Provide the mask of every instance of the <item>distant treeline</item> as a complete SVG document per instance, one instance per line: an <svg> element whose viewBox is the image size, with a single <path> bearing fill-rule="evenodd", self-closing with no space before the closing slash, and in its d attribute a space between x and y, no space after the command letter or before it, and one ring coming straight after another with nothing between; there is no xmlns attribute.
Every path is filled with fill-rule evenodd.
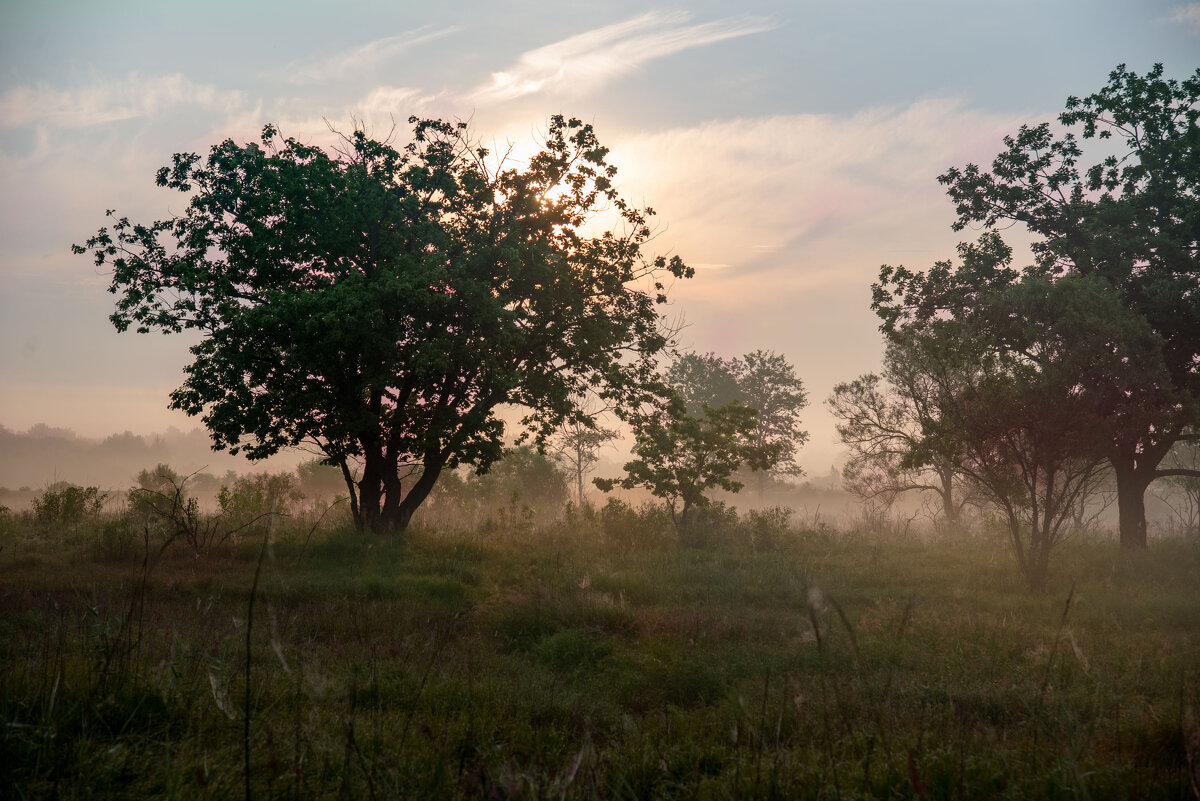
<svg viewBox="0 0 1200 801"><path fill-rule="evenodd" d="M200 470L219 475L231 470L239 472L290 470L306 458L304 454L284 455L261 463L252 463L242 457L211 451L209 435L200 427L187 432L172 428L160 434L140 435L127 431L99 439L81 437L69 428L58 428L39 423L21 434L0 425L0 489L43 488L57 481L64 481L86 486L125 489L131 485L140 471L161 463L170 464L185 474Z"/></svg>

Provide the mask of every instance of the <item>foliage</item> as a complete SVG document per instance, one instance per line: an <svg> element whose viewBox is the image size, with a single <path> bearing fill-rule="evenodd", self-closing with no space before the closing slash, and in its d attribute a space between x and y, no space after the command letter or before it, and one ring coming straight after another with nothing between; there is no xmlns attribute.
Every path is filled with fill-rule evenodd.
<svg viewBox="0 0 1200 801"><path fill-rule="evenodd" d="M1159 465L1183 430L1200 419L1200 262L1200 68L1183 82L1165 78L1161 63L1142 76L1118 66L1103 89L1084 98L1070 97L1058 122L1079 132L1082 139L1103 143L1101 159L1084 167L1084 150L1072 130L1057 135L1047 123L1022 126L986 171L973 164L949 170L939 178L956 204L956 231L977 223L991 230L1017 222L1040 238L1033 244L1040 272L1047 276L1083 276L1101 279L1118 292L1123 306L1143 319L1162 340L1162 356L1169 374L1162 400L1147 410L1136 397L1114 414L1130 414L1142 423L1113 433L1108 456L1116 474L1122 543L1130 547L1146 546L1144 494L1151 481L1163 477Z"/></svg>
<svg viewBox="0 0 1200 801"><path fill-rule="evenodd" d="M187 485L192 476L182 476L168 465L159 463L153 470L142 470L137 477L138 486L128 492L128 516L136 521L147 537L151 536L164 547L177 539L182 539L194 553L204 553L227 539L227 532L222 531L217 521L201 511L198 499L189 494Z"/></svg>
<svg viewBox="0 0 1200 801"><path fill-rule="evenodd" d="M531 524L551 520L560 513L569 496L567 477L554 462L527 444L510 449L484 473L447 473L430 499L429 515L420 519L445 525L474 527L490 519L496 523L526 520Z"/></svg>
<svg viewBox="0 0 1200 801"><path fill-rule="evenodd" d="M1163 478L1164 490L1157 496L1169 506L1183 530L1193 535L1200 535L1200 475L1192 475L1193 471L1200 474L1200 431L1190 431L1177 442L1164 460L1163 467L1165 471L1181 471Z"/></svg>
<svg viewBox="0 0 1200 801"><path fill-rule="evenodd" d="M490 168L487 151L471 140L464 125L413 119L413 140L400 150L355 131L334 153L284 137L268 124L259 143L215 145L206 159L184 152L157 173L157 184L191 195L181 215L142 226L121 217L75 249L112 270L111 291L119 296L112 322L120 330L200 333L183 385L172 393L172 407L203 418L216 446L260 459L300 443L315 445L346 476L355 522L364 529L402 530L445 470L464 464L484 469L501 456L506 426L497 411L508 404L529 410L521 424L542 439L577 410L577 400L589 388L613 405L630 408L645 400L656 354L668 344L655 305L666 300L660 278L693 274L679 259L645 256L653 211L628 205L611 183L616 172L590 125L553 116L543 148L521 170L501 162ZM581 230L602 211L616 224L595 237Z"/></svg>
<svg viewBox="0 0 1200 801"><path fill-rule="evenodd" d="M347 487L339 467L327 464L319 459L312 459L299 464L296 469L299 491L307 498L328 498L346 493Z"/></svg>
<svg viewBox="0 0 1200 801"><path fill-rule="evenodd" d="M599 461L599 451L602 446L618 437L617 431L599 426L590 418L567 421L550 440L550 452L552 456L574 480L576 493L576 502L581 506L585 505L584 486L584 478Z"/></svg>
<svg viewBox="0 0 1200 801"><path fill-rule="evenodd" d="M778 459L782 450L778 445L756 441L756 412L735 401L716 408L704 405L701 416L690 415L680 397L672 397L658 411L641 416L635 423L635 459L625 464L626 476L620 479L595 479L596 486L607 492L618 486L627 489L643 487L664 501L678 530L685 533L693 522L693 511L711 504L705 493L714 487L736 493L743 485L732 476L744 465L754 470L766 469Z"/></svg>
<svg viewBox="0 0 1200 801"><path fill-rule="evenodd" d="M943 411L938 407L938 387L921 363L919 351L903 340L886 344L883 375L867 374L835 386L827 404L839 423L835 426L841 440L851 451L843 470L843 483L847 489L881 511L888 511L901 494L909 492L931 493L938 499L938 516L951 528L957 527L964 507L975 500L959 469L960 454L952 441L926 441L925 434L937 425Z"/></svg>
<svg viewBox="0 0 1200 801"><path fill-rule="evenodd" d="M757 412L752 438L757 447L774 449L777 455L771 466L763 470L763 476L799 475L803 472L796 461L797 449L807 441L808 434L800 428L800 412L807 404L807 395L791 364L783 356L772 351L758 350L728 361L713 354L681 353L668 368L664 380L682 399L689 414L700 417L705 405L716 408L735 401Z"/></svg>
<svg viewBox="0 0 1200 801"><path fill-rule="evenodd" d="M891 341L916 354L934 414L922 422L921 435L901 457L906 464L927 465L947 454L956 454L956 467L1004 518L1018 565L1031 587L1043 587L1051 549L1067 534L1081 500L1096 489L1109 444L1126 430L1140 428L1163 402L1161 387L1168 383L1160 338L1139 315L1125 309L1113 288L1098 277L1069 276L1053 279L1034 273L1019 274L1007 267L1011 253L995 234L986 234L977 245L962 246L963 264L940 263L924 274L884 266L874 290L874 306Z"/></svg>
<svg viewBox="0 0 1200 801"><path fill-rule="evenodd" d="M290 473L269 474L264 473L237 477L232 483L221 486L217 501L223 519L222 524L229 529L247 533L253 529L270 527L277 518L288 515L290 511L304 496L297 484L297 477Z"/></svg>
<svg viewBox="0 0 1200 801"><path fill-rule="evenodd" d="M33 499L33 514L37 524L47 529L76 526L85 521L96 518L102 509L107 495L94 486L83 487L65 482L57 482Z"/></svg>

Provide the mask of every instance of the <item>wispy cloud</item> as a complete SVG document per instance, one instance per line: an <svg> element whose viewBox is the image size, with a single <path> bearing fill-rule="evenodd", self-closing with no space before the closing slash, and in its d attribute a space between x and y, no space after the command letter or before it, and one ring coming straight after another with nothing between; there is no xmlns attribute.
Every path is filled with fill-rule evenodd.
<svg viewBox="0 0 1200 801"><path fill-rule="evenodd" d="M436 28L424 26L398 35L383 38L334 54L311 63L294 63L287 68L287 80L294 84L305 85L326 82L354 76L373 70L412 48L439 39L457 32L457 27Z"/></svg>
<svg viewBox="0 0 1200 801"><path fill-rule="evenodd" d="M635 70L644 63L688 49L766 31L776 26L762 17L739 17L687 26L690 15L683 12L652 12L628 20L592 30L522 54L513 66L504 71L493 73L490 81L472 92L472 100L481 105L504 101L539 92L561 90L584 92L592 90L612 79Z"/></svg>
<svg viewBox="0 0 1200 801"><path fill-rule="evenodd" d="M211 85L197 83L180 74L146 77L134 73L124 78L99 80L78 89L62 90L43 85L14 87L0 96L0 128L19 128L34 124L68 128L79 128L136 118L153 116L171 108L187 105L230 114L245 101L241 92L220 90Z"/></svg>
<svg viewBox="0 0 1200 801"><path fill-rule="evenodd" d="M1165 18L1166 21L1184 26L1188 28L1192 34L1200 36L1200 3L1193 2L1186 5L1174 7L1171 11Z"/></svg>

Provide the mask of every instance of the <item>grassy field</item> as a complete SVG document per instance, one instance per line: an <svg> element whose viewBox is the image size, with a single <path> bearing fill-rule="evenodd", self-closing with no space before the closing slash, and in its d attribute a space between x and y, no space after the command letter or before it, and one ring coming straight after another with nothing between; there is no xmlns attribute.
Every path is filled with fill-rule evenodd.
<svg viewBox="0 0 1200 801"><path fill-rule="evenodd" d="M1200 541L1156 541L1147 553L1123 554L1111 541L1074 541L1057 554L1050 592L1029 594L1001 543L980 538L930 539L795 528L766 542L683 548L665 538L624 536L577 519L545 531L415 532L390 540L341 531L282 534L265 551L257 538L200 557L175 547L161 555L106 545L103 531L29 537L10 527L0 549L0 794L5 798L761 798L1197 798L1200 746Z"/></svg>

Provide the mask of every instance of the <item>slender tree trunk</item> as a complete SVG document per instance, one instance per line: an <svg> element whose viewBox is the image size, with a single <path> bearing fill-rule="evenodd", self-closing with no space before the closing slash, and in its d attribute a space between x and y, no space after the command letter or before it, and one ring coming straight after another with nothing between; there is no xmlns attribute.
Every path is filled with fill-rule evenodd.
<svg viewBox="0 0 1200 801"><path fill-rule="evenodd" d="M953 474L947 470L939 470L939 477L942 485L941 498L944 519L951 532L957 527L959 518L958 509L954 499L953 480Z"/></svg>
<svg viewBox="0 0 1200 801"><path fill-rule="evenodd" d="M407 529L413 515L429 494L434 487L444 465L444 460L440 456L434 457L425 458L422 473L395 509L394 513L382 522L389 531L401 532Z"/></svg>
<svg viewBox="0 0 1200 801"><path fill-rule="evenodd" d="M358 489L347 463L344 458L340 463L341 470L348 489L351 511L356 530L361 531L363 530L358 499Z"/></svg>

